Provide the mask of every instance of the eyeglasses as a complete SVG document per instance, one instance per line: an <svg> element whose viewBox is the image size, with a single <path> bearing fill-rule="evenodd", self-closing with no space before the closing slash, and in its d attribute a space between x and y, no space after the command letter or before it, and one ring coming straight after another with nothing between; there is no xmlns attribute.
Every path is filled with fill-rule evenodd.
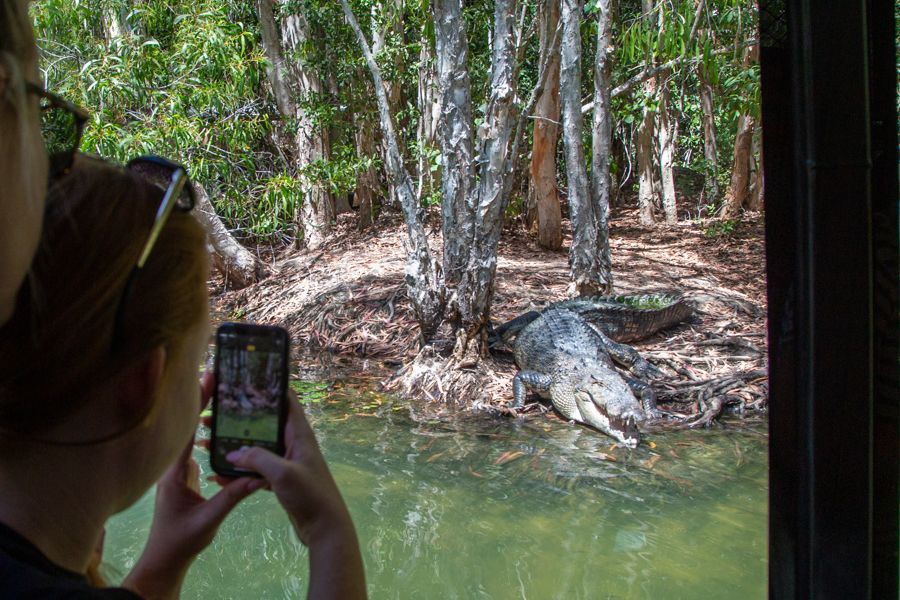
<svg viewBox="0 0 900 600"><path fill-rule="evenodd" d="M183 166L158 156L143 156L130 160L126 167L148 181L160 187L165 187L165 193L158 209L148 237L134 266L128 276L117 306L115 313L111 348L113 352L121 348L124 336L124 311L133 289L134 283L149 257L164 226L173 211L188 212L193 209L196 202L195 195L186 170ZM167 185L163 184L168 179Z"/></svg>
<svg viewBox="0 0 900 600"><path fill-rule="evenodd" d="M27 91L36 95L40 98L41 117L41 131L50 161L50 181L54 180L71 168L75 155L79 150L84 128L89 118L87 111L71 102L30 82L25 82Z"/></svg>

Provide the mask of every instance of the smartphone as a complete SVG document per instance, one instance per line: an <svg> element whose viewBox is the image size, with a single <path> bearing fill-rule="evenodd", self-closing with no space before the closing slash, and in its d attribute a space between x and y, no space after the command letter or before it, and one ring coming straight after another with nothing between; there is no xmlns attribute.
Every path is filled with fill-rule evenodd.
<svg viewBox="0 0 900 600"><path fill-rule="evenodd" d="M210 459L213 472L228 477L255 476L253 472L237 468L225 459L229 453L244 446L258 446L284 456L284 427L287 415L287 393L289 338L284 328L240 323L224 323L217 329L214 368L216 384L212 402L212 421L210 445Z"/></svg>

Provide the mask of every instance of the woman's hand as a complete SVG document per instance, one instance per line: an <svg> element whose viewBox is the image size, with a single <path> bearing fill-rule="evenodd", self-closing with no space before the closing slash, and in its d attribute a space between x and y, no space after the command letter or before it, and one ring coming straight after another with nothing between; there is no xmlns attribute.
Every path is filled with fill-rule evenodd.
<svg viewBox="0 0 900 600"><path fill-rule="evenodd" d="M197 555L209 545L222 521L242 499L264 486L266 482L253 478L241 478L229 482L213 497L206 499L199 493L199 467L191 456L194 443L193 437L174 465L162 476L157 485L155 512L149 538L143 554L122 585L147 598L177 598L187 569ZM204 407L211 391L212 377L206 376L202 386Z"/></svg>
<svg viewBox="0 0 900 600"><path fill-rule="evenodd" d="M289 391L288 421L285 428L286 456L282 457L258 447L240 449L229 454L226 458L236 466L259 473L268 484L289 516L301 541L310 548L310 564L311 580L308 598L334 598L353 599L366 597L364 572L356 534L349 512L321 453L314 434L294 393Z"/></svg>

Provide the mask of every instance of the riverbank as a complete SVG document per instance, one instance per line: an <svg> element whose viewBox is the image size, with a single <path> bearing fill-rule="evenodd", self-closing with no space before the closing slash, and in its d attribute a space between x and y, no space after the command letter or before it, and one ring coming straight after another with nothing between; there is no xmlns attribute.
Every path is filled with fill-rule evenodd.
<svg viewBox="0 0 900 600"><path fill-rule="evenodd" d="M676 289L685 295L697 311L693 320L634 345L645 356L671 373L671 381L654 385L662 402L679 400L679 411L688 414L705 411L704 401L714 396L739 410L764 408L767 396L764 373L766 352L763 217L752 213L739 221L691 220L669 226L640 227L633 209L613 210L610 226L615 292L624 295ZM383 215L376 232L357 232L352 217L340 217L335 236L317 252L281 252L270 258L274 276L240 291L225 291L222 280L213 280L213 308L227 319L241 319L280 324L290 331L302 369L316 372L338 369L382 378L388 386L393 372L412 363L418 352L418 332L403 280L405 227L395 215ZM493 321L498 323L565 297L568 280L567 252L543 250L514 223L506 227L499 251ZM415 392L445 405L489 407L502 411L512 399L511 381L516 369L509 353L497 353L466 373L466 393L450 398L436 376L433 388L418 388ZM438 257L441 241L436 227L429 242ZM564 229L566 249L571 231Z"/></svg>

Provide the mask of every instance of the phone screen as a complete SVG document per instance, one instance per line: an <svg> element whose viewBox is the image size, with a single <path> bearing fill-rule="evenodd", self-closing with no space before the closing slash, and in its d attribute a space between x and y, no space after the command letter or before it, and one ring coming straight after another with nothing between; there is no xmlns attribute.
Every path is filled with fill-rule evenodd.
<svg viewBox="0 0 900 600"><path fill-rule="evenodd" d="M216 387L213 408L213 420L211 450L212 467L218 473L226 475L245 474L226 460L227 454L243 446L258 446L283 455L283 431L286 395L288 338L283 328L229 323L220 327L217 333L216 370Z"/></svg>

